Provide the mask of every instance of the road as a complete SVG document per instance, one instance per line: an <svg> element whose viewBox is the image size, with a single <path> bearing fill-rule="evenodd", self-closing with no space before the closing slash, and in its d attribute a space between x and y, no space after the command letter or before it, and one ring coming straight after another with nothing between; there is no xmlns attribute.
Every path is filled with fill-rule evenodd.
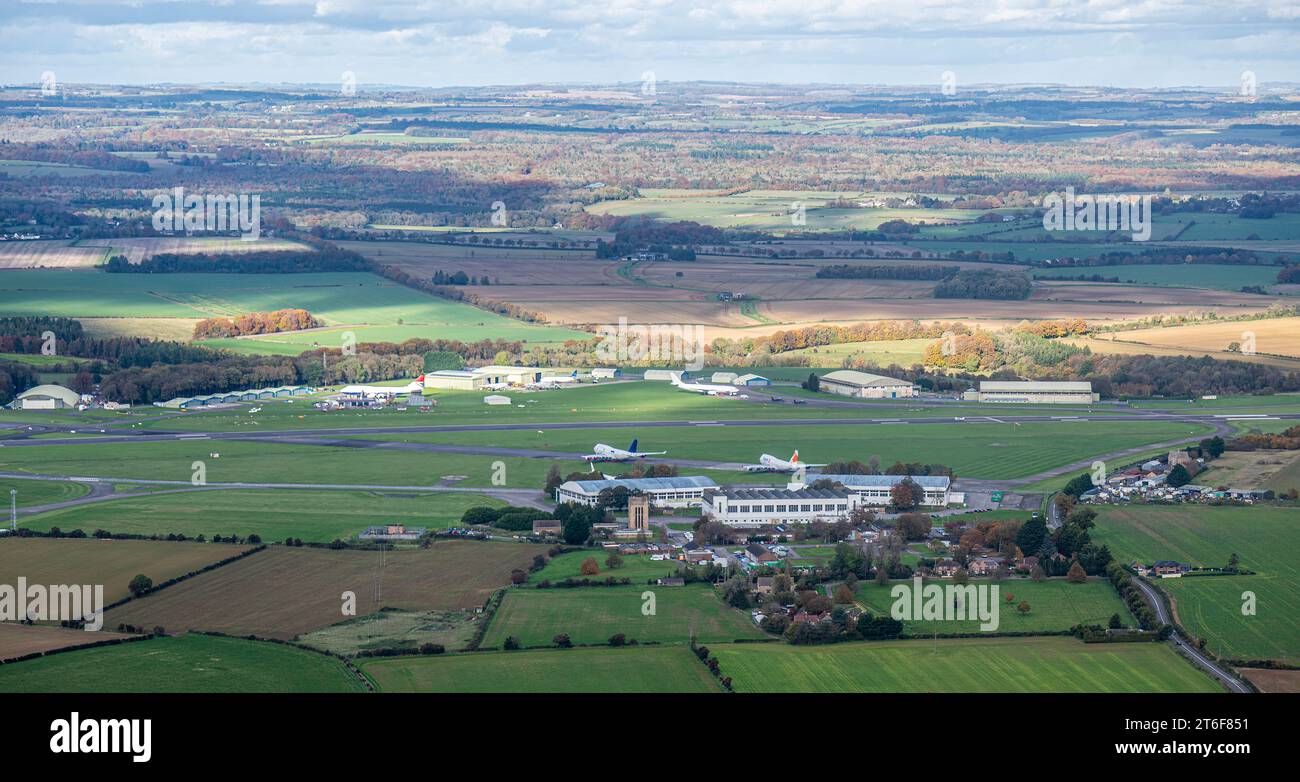
<svg viewBox="0 0 1300 782"><path fill-rule="evenodd" d="M1194 646L1188 643L1177 631L1170 636L1170 642L1196 665L1217 679L1232 691L1239 693L1251 693L1252 691L1247 685L1217 664ZM1132 579L1155 610L1159 622L1172 625L1173 621L1163 600L1155 588L1135 575Z"/></svg>

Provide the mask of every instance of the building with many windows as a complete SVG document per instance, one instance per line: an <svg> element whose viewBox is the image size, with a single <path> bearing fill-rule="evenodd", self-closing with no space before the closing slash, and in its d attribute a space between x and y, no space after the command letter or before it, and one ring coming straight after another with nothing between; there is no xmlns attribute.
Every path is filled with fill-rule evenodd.
<svg viewBox="0 0 1300 782"><path fill-rule="evenodd" d="M651 505L661 507L684 507L700 505L706 490L717 489L717 485L712 479L701 476L682 476L678 477L614 479L602 479L565 482L556 489L555 496L557 503L569 502L593 506L597 505L602 491L622 487L630 493L640 493L647 496Z"/></svg>
<svg viewBox="0 0 1300 782"><path fill-rule="evenodd" d="M795 523L807 524L819 520L831 522L847 519L850 512L861 504L857 496L843 489L815 489L806 487L794 489L773 489L733 488L704 491L701 513L730 526L743 528Z"/></svg>
<svg viewBox="0 0 1300 782"><path fill-rule="evenodd" d="M823 474L809 475L809 480L829 479L844 486L845 490L859 498L861 504L865 506L885 506L891 503L891 489L909 476L893 475ZM911 480L919 485L924 491L925 498L923 504L927 506L946 506L953 499L951 493L951 479L946 476L910 476Z"/></svg>
<svg viewBox="0 0 1300 782"><path fill-rule="evenodd" d="M963 397L968 400L992 403L1030 403L1089 404L1098 400L1100 395L1094 393L1090 382L1084 381L980 381L979 391L967 391Z"/></svg>

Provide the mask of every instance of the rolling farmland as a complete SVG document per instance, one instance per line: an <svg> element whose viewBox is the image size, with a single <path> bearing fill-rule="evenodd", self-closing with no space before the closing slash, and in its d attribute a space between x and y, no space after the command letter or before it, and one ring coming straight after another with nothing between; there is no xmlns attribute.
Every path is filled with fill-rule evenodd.
<svg viewBox="0 0 1300 782"><path fill-rule="evenodd" d="M692 585L677 587L654 587L636 583L628 586L533 589L511 589L493 619L483 645L487 648L500 648L507 637L515 636L524 647L550 645L554 636L562 633L569 634L574 644L603 644L616 633L623 633L629 641L686 644L693 634L701 643L764 637L746 613L724 605L707 585ZM643 613L646 591L654 593L655 613L650 616Z"/></svg>
<svg viewBox="0 0 1300 782"><path fill-rule="evenodd" d="M190 634L182 637L161 638L70 652L0 667L0 692L78 693L85 692L137 693L150 692L189 693L363 692L363 685L341 662L326 656L288 646L257 641Z"/></svg>
<svg viewBox="0 0 1300 782"><path fill-rule="evenodd" d="M1184 661L1168 645L1151 643L1085 644L1071 637L949 639L935 644L924 640L835 644L827 646L799 647L782 644L721 644L710 646L724 674L732 678L736 692L936 692L1100 692L1123 693L1154 692L1221 692L1217 683Z"/></svg>
<svg viewBox="0 0 1300 782"><path fill-rule="evenodd" d="M362 671L384 692L507 693L706 693L722 691L716 681L687 648L676 646L590 649L538 650L425 657L406 657L366 661Z"/></svg>
<svg viewBox="0 0 1300 782"><path fill-rule="evenodd" d="M161 625L171 632L194 629L287 640L349 618L342 612L344 591L355 593L357 617L373 613L382 606L419 610L471 608L481 606L495 590L509 583L511 569L528 567L534 555L545 551L546 546L465 541L442 541L426 549L387 552L274 547L108 612L105 622L110 628L122 623L148 627Z"/></svg>
<svg viewBox="0 0 1300 782"><path fill-rule="evenodd" d="M1294 660L1300 653L1300 575L1297 571L1296 533L1300 528L1300 510L1268 507L1167 507L1135 505L1101 508L1092 539L1109 546L1119 562L1170 560L1198 566L1224 566L1233 552L1240 557L1241 566L1257 573L1250 576L1209 576L1154 580L1157 586L1172 595L1178 620L1191 632L1206 639L1210 651L1235 659L1265 658ZM1244 591L1257 595L1257 614L1242 615Z"/></svg>

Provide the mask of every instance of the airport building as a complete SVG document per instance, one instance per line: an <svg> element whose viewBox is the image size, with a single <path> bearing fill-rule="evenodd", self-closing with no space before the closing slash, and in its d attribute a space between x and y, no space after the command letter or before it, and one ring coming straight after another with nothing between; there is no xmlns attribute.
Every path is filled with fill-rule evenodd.
<svg viewBox="0 0 1300 782"><path fill-rule="evenodd" d="M730 488L704 491L701 513L730 526L742 528L796 523L805 524L820 520L831 522L847 519L850 511L860 506L861 502L857 495L843 489L816 489L812 488L782 489Z"/></svg>
<svg viewBox="0 0 1300 782"><path fill-rule="evenodd" d="M853 397L873 399L894 398L907 398L916 396L915 386L908 381L852 370L838 370L819 377L821 391Z"/></svg>
<svg viewBox="0 0 1300 782"><path fill-rule="evenodd" d="M1091 382L1084 381L980 381L978 391L967 391L963 396L965 400L994 403L1088 404L1099 400L1099 395L1092 392Z"/></svg>
<svg viewBox="0 0 1300 782"><path fill-rule="evenodd" d="M891 503L891 489L908 477L924 490L924 506L945 506L955 499L951 492L951 479L946 476L859 475L855 474L816 474L808 476L809 481L828 479L844 486L845 490L858 498L862 506L885 506Z"/></svg>
<svg viewBox="0 0 1300 782"><path fill-rule="evenodd" d="M681 477L621 479L603 479L565 482L556 489L555 496L557 503L569 502L593 506L597 505L602 490L622 487L631 492L639 492L647 496L651 505L662 507L684 507L700 505L705 491L719 488L713 480L700 476L683 476Z"/></svg>
<svg viewBox="0 0 1300 782"><path fill-rule="evenodd" d="M312 393L314 389L307 386L280 386L282 387L265 388L214 394L172 398L166 401L154 404L162 407L177 409L188 409L212 405L232 404L238 402L285 398L306 395Z"/></svg>
<svg viewBox="0 0 1300 782"><path fill-rule="evenodd" d="M542 381L543 370L535 367L491 365L482 367L460 370L439 370L425 373L424 387L457 390L477 390L486 387L524 386Z"/></svg>
<svg viewBox="0 0 1300 782"><path fill-rule="evenodd" d="M19 394L11 405L14 409L31 410L40 410L59 409L79 406L81 399L81 395L74 391L62 386L47 384L36 386Z"/></svg>

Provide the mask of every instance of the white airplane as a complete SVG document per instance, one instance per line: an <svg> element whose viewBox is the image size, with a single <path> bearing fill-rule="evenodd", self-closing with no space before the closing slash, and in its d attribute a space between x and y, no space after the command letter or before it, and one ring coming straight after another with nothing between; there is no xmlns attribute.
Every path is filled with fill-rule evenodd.
<svg viewBox="0 0 1300 782"><path fill-rule="evenodd" d="M790 460L783 460L766 453L760 455L759 464L743 465L742 470L748 472L783 472L794 473L812 467L823 467L828 465L822 464L811 464L799 461L799 451L795 450Z"/></svg>
<svg viewBox="0 0 1300 782"><path fill-rule="evenodd" d="M620 449L601 443L595 445L593 454L585 455L581 458L588 462L603 462L607 461L624 462L656 455L665 455L667 451L655 452L637 452L638 440L634 439L627 450Z"/></svg>
<svg viewBox="0 0 1300 782"><path fill-rule="evenodd" d="M681 373L672 373L671 378L672 385L683 390L715 396L734 396L739 394L739 389L729 385L719 385L684 382L681 378Z"/></svg>

